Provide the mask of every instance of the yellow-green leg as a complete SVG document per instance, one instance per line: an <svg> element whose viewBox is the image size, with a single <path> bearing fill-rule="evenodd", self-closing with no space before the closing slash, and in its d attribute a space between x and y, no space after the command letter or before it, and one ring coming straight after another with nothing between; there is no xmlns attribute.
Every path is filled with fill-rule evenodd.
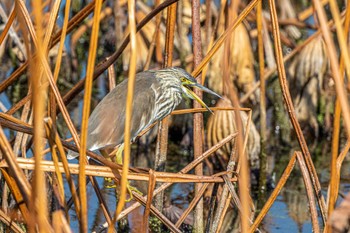
<svg viewBox="0 0 350 233"><path fill-rule="evenodd" d="M116 163L122 165L123 163L123 156L122 158L124 148L124 144L121 144L116 153ZM142 192L140 192L137 188L130 185L128 181L127 183L127 188L130 198L126 200L126 202L130 202L133 198L132 190L133 191L134 191L140 194L141 195L143 195ZM111 187L110 185L109 187Z"/></svg>

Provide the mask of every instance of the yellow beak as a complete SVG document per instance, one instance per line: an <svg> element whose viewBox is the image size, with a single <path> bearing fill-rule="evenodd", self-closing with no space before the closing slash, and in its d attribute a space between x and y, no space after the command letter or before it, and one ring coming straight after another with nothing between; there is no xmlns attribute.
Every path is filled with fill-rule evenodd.
<svg viewBox="0 0 350 233"><path fill-rule="evenodd" d="M210 112L213 114L213 113L210 109L195 93L189 88L185 86L184 86L186 89L189 95L190 96L198 102L205 108ZM207 88L197 83L190 83L186 85L188 86L192 86L200 89L208 93L216 96L220 98L222 98L221 96Z"/></svg>

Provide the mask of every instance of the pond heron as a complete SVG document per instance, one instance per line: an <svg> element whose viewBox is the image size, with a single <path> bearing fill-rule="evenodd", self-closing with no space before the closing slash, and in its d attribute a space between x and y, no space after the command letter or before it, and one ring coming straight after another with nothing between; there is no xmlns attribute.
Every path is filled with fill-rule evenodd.
<svg viewBox="0 0 350 233"><path fill-rule="evenodd" d="M138 73L135 78L134 94L132 110L131 129L131 138L133 142L140 132L147 128L155 122L161 120L171 113L180 103L184 97L196 100L204 107L211 112L207 105L191 90L192 87L197 88L214 95L220 97L219 95L205 87L197 83L194 77L181 68L174 67L158 70L151 70ZM127 92L128 78L114 88L110 93L105 96L92 112L89 119L88 128L87 149L92 151L100 149L110 149L120 145L116 157L117 163L121 164L124 139L125 117ZM72 159L78 156L78 154L70 151L67 158Z"/></svg>
<svg viewBox="0 0 350 233"><path fill-rule="evenodd" d="M161 120L172 112L175 108L182 101L183 97L194 99L211 112L207 105L191 90L191 86L197 88L221 98L218 94L197 83L195 79L183 69L175 67L165 69L144 71L136 74L135 81L131 125L131 137L133 142L140 132L156 122ZM110 93L105 96L92 112L89 119L88 128L87 149L92 151L100 149L110 149L115 147L124 143L124 137L126 102L128 78L114 88ZM75 158L78 154L70 151L68 155L69 160Z"/></svg>

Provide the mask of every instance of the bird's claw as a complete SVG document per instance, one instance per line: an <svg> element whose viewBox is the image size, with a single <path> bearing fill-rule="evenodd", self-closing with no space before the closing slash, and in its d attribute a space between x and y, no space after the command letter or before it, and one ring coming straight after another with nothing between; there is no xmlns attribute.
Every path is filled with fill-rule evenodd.
<svg viewBox="0 0 350 233"><path fill-rule="evenodd" d="M126 202L130 202L133 198L133 196L132 192L135 192L139 194L139 195L143 195L144 194L135 187L130 185L128 181L127 187L127 191L129 195L129 197L126 201ZM109 184L104 186L106 188L115 188L118 186L115 184ZM106 181L110 183L112 183L113 179L109 178L105 178Z"/></svg>
<svg viewBox="0 0 350 233"><path fill-rule="evenodd" d="M113 183L113 179L111 178L106 178L108 177L104 178L105 180L108 184L104 185L105 188L116 188L117 186Z"/></svg>
<svg viewBox="0 0 350 233"><path fill-rule="evenodd" d="M136 188L137 187L132 186L129 184L127 184L127 189L130 197L128 197L130 198L126 200L126 202L130 202L133 198L133 194L132 193L133 191L139 194L139 195L143 195L143 193Z"/></svg>

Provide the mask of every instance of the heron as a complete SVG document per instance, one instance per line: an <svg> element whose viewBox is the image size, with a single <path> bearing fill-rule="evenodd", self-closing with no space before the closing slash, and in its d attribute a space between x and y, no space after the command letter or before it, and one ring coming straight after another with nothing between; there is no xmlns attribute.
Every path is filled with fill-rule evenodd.
<svg viewBox="0 0 350 233"><path fill-rule="evenodd" d="M141 132L156 122L161 120L170 114L181 102L183 97L192 99L197 101L210 112L212 112L209 108L190 88L198 88L213 95L221 98L218 94L198 83L195 78L183 69L178 67L164 68L166 69L144 71L136 74L135 81L131 125L131 137L133 142ZM116 156L116 162L122 164L122 153L124 142L124 137L126 102L128 79L125 79L106 95L99 103L90 115L88 124L87 149L91 151L107 149L112 149L119 146ZM71 151L67 154L69 159L75 158L80 155Z"/></svg>

